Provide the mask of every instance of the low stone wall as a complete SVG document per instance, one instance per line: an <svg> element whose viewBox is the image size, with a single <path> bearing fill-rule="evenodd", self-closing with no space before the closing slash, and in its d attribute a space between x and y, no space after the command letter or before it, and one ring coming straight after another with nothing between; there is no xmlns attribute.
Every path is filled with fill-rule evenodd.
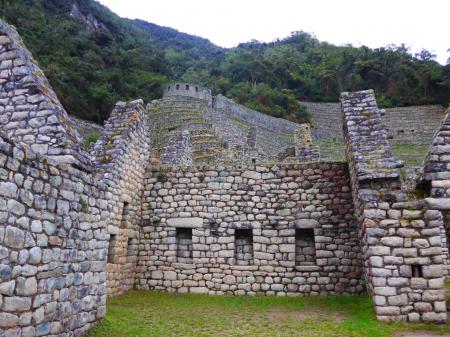
<svg viewBox="0 0 450 337"><path fill-rule="evenodd" d="M106 273L107 233L106 228L110 213L105 192L90 175L68 166L50 166L45 159L34 157L0 135L0 323L0 336L58 336L62 335L81 336L106 314Z"/></svg>
<svg viewBox="0 0 450 337"><path fill-rule="evenodd" d="M346 164L337 163L313 164L223 168L185 169L154 167L147 172L143 205L143 220L135 285L140 289L164 290L178 292L221 294L296 295L353 294L362 292L361 265L357 232L352 216L353 212ZM186 261L186 234L191 240L191 260ZM302 259L298 249L304 249L305 254L315 256ZM309 241L309 248L301 245Z"/></svg>

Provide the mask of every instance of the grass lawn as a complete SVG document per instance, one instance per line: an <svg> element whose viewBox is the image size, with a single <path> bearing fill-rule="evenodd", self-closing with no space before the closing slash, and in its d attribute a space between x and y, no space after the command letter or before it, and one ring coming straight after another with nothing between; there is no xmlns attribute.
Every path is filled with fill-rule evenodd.
<svg viewBox="0 0 450 337"><path fill-rule="evenodd" d="M191 336L326 336L333 337L418 336L450 336L450 325L402 324L384 324L377 321L368 296L302 297L243 297L211 296L132 291L124 295L108 300L107 318L91 332L88 337Z"/></svg>

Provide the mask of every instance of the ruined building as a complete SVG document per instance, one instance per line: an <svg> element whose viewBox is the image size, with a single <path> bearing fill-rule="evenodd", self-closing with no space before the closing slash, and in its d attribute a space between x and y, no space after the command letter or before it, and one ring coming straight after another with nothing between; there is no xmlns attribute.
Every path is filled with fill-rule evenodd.
<svg viewBox="0 0 450 337"><path fill-rule="evenodd" d="M341 94L341 114L347 162L323 162L311 139L309 127L270 117L245 108L222 96L213 97L208 90L191 84L176 83L166 87L164 97L145 106L141 100L118 103L105 123L101 138L88 150L45 77L13 28L0 21L0 336L80 336L106 315L106 297L123 293L132 288L187 293L235 295L324 295L369 293L378 319L383 321L444 322L447 318L444 283L447 274L450 197L450 124L448 114L435 137L416 189L403 189L402 164L393 157L373 90Z"/></svg>

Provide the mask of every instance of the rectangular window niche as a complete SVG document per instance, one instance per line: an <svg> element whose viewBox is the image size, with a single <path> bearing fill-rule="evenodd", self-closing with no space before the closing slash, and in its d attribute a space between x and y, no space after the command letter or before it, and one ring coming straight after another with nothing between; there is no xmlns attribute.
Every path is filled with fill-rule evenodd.
<svg viewBox="0 0 450 337"><path fill-rule="evenodd" d="M314 229L296 229L296 238L295 236L296 250L295 261L297 266L312 266L316 265L315 239L314 234Z"/></svg>
<svg viewBox="0 0 450 337"><path fill-rule="evenodd" d="M236 265L244 266L253 265L253 238L252 229L235 229L235 253Z"/></svg>
<svg viewBox="0 0 450 337"><path fill-rule="evenodd" d="M110 263L117 263L116 261L117 249L116 251L117 245L117 239L116 235L110 234L110 237L108 251L108 255L107 262Z"/></svg>
<svg viewBox="0 0 450 337"><path fill-rule="evenodd" d="M128 227L128 223L130 219L130 215L131 207L129 203L128 202L124 202L123 205L122 213L121 228L126 228Z"/></svg>
<svg viewBox="0 0 450 337"><path fill-rule="evenodd" d="M180 263L185 263L189 264L193 263L192 244L192 228L177 228L176 231L177 254L177 261Z"/></svg>
<svg viewBox="0 0 450 337"><path fill-rule="evenodd" d="M132 238L128 238L127 247L127 263L133 262L134 258L134 254L135 250L134 248L135 248L133 244L133 240Z"/></svg>

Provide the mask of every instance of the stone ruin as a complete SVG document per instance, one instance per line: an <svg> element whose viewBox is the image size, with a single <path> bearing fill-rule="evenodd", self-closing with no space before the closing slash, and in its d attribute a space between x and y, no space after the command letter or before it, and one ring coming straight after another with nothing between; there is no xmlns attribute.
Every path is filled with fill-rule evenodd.
<svg viewBox="0 0 450 337"><path fill-rule="evenodd" d="M450 110L435 137L416 188L410 191L402 189L401 163L393 157L373 90L341 94L342 119L347 162L323 162L311 138L308 127L267 116L240 106L222 96L213 97L209 91L191 84L174 84L167 88L164 97L145 106L143 101L119 102L106 122L100 140L88 151L47 81L14 29L1 21L0 35L0 336L81 336L105 316L107 296L114 296L133 289L220 295L260 295L295 296L369 293L379 320L442 323L447 319L444 282L447 275L450 198Z"/></svg>

